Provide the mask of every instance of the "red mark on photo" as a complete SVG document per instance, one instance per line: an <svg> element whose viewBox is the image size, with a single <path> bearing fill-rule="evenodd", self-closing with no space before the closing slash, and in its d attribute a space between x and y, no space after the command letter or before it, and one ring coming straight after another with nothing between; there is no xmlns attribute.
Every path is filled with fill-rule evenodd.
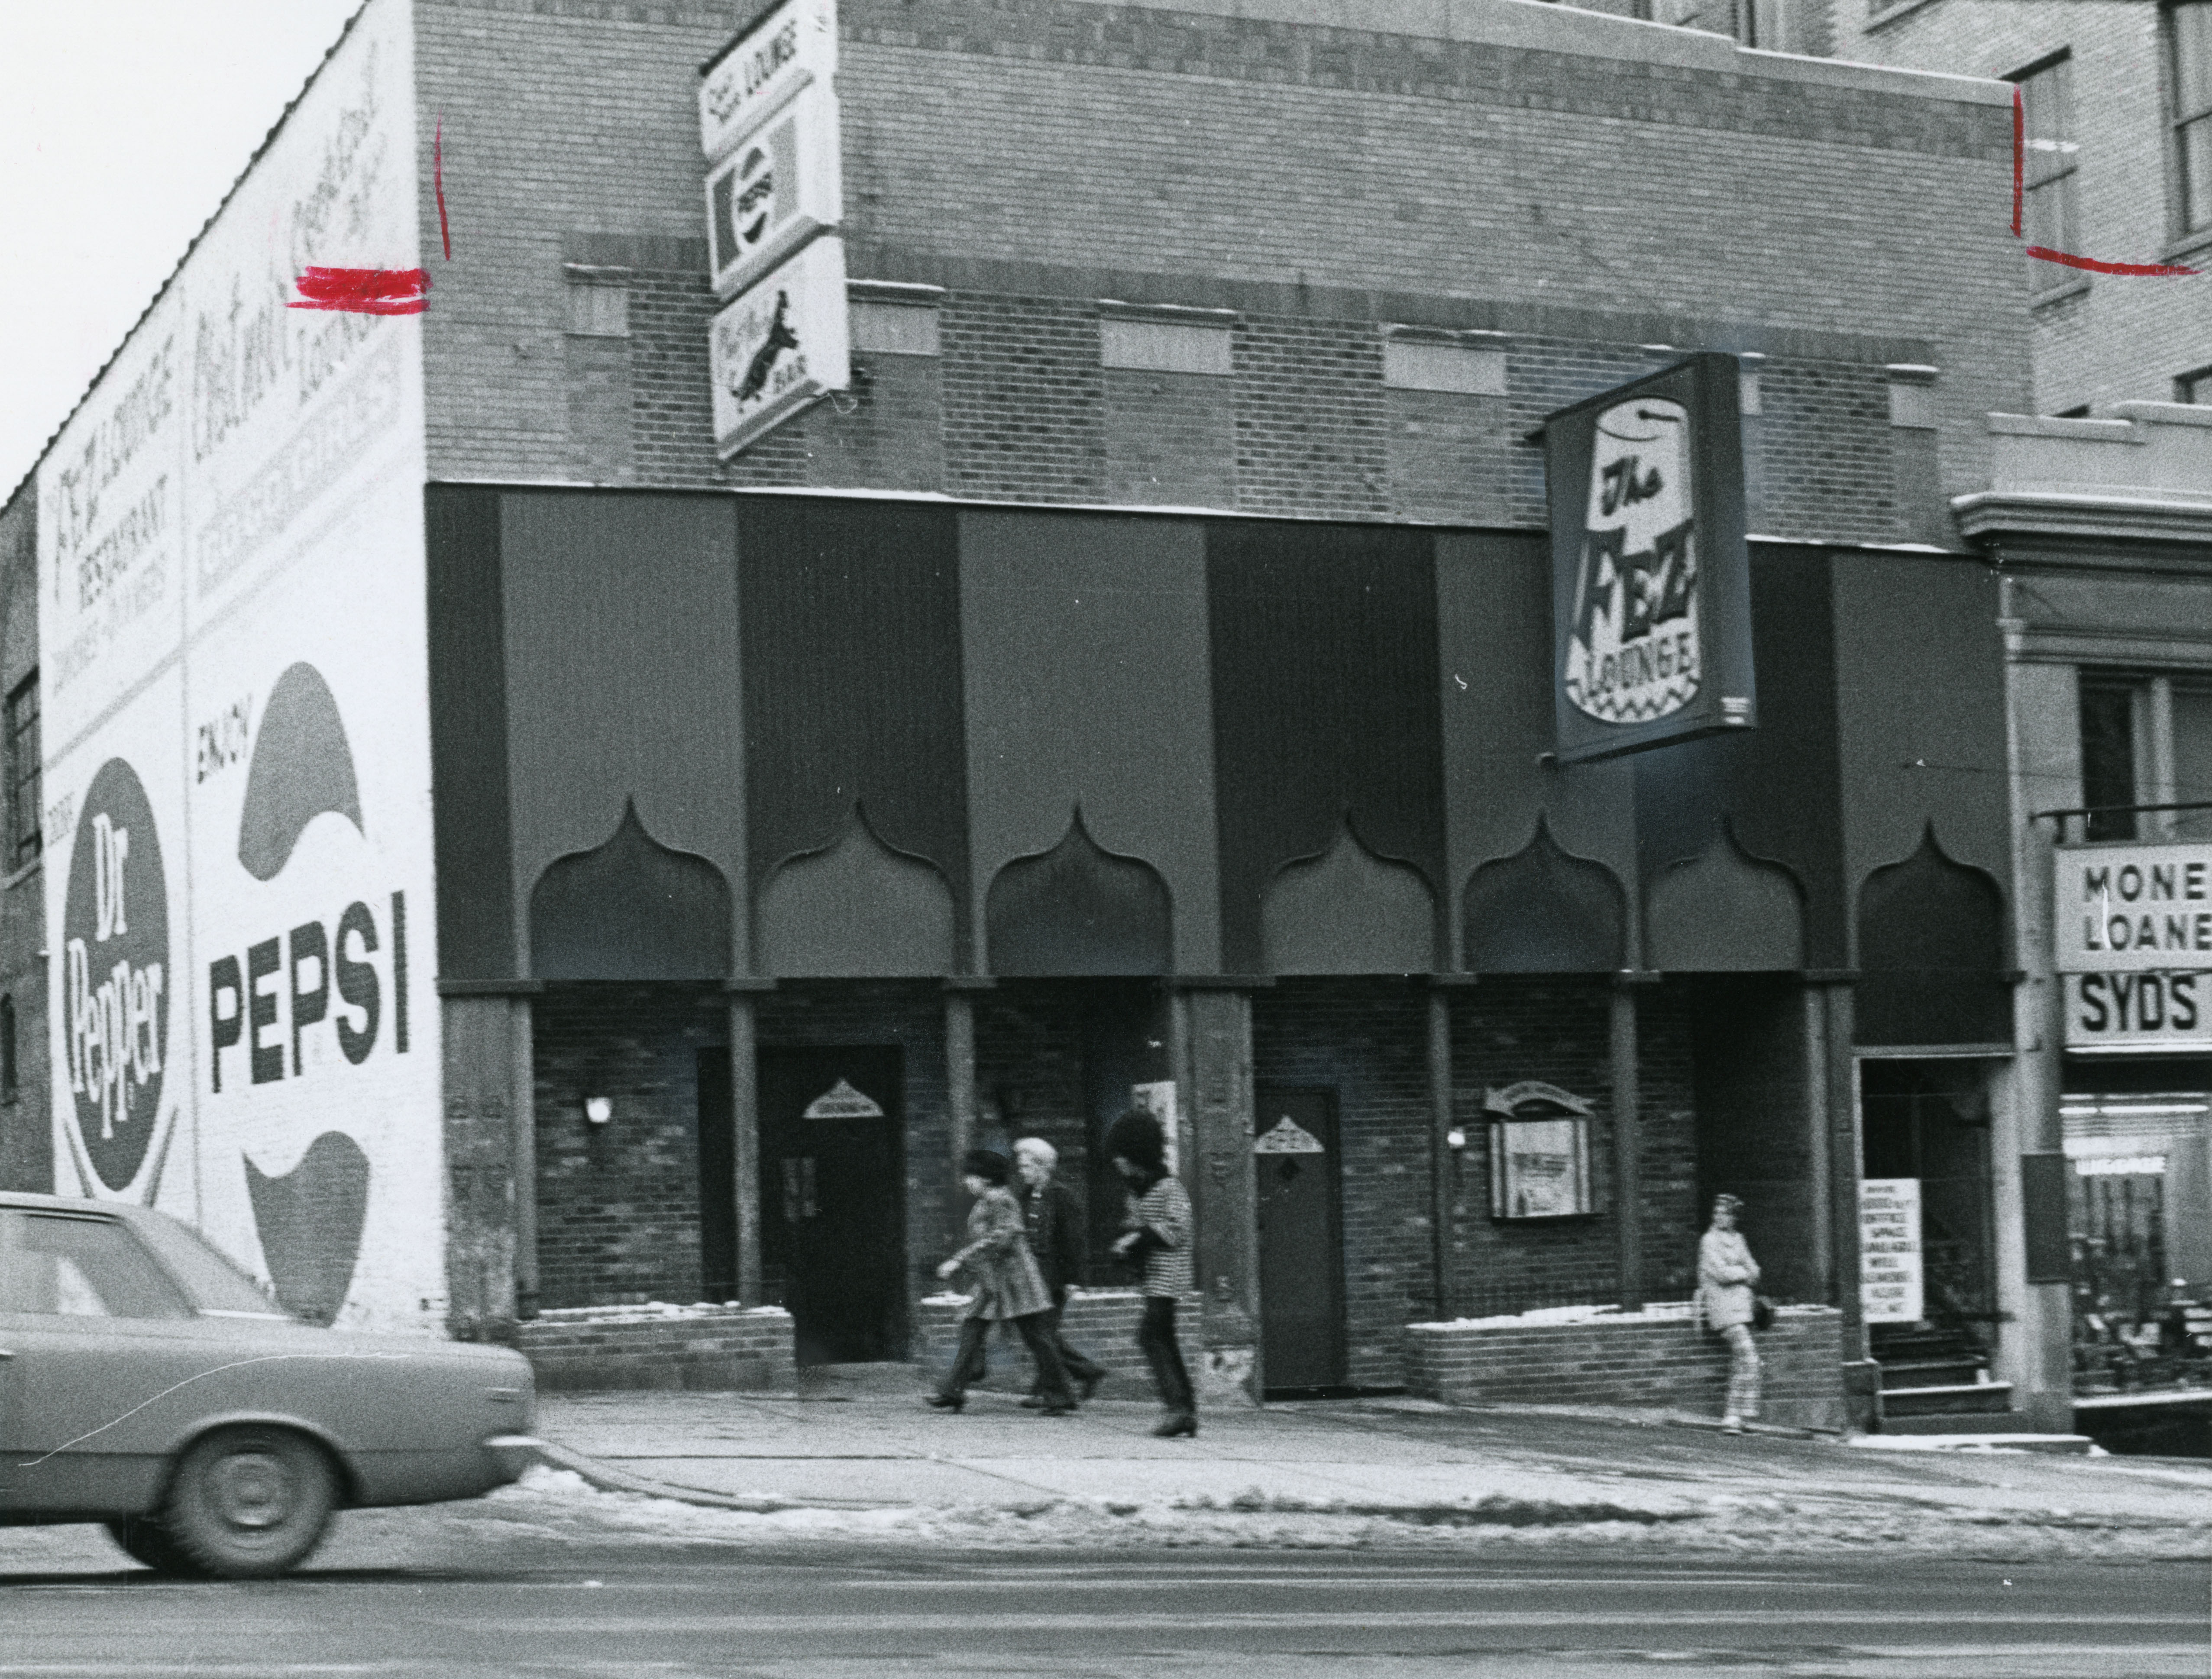
<svg viewBox="0 0 2212 1679"><path fill-rule="evenodd" d="M452 259L452 244L442 182L442 115L438 118L434 135L434 188L440 222L444 258L449 262Z"/></svg>
<svg viewBox="0 0 2212 1679"><path fill-rule="evenodd" d="M2114 262L2085 257L2039 246L2029 246L2026 253L2032 259L2094 273L2139 277L2173 277L2198 276L2203 271L2179 264ZM2012 91L2013 136L2013 205L2011 231L2014 237L2022 236L2025 183L2025 161L2027 146L2023 91L2016 83Z"/></svg>
<svg viewBox="0 0 2212 1679"><path fill-rule="evenodd" d="M295 282L302 297L289 303L288 307L391 315L420 313L427 308L429 277L420 268L397 270L310 267Z"/></svg>

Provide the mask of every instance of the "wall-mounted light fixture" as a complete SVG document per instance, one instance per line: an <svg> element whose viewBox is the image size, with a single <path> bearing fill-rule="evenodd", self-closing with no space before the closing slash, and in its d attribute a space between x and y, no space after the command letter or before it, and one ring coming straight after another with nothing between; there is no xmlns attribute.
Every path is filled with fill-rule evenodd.
<svg viewBox="0 0 2212 1679"><path fill-rule="evenodd" d="M605 1096L586 1096L584 1104L585 1116L588 1122L595 1126L605 1125L611 1120L613 1109L611 1098Z"/></svg>

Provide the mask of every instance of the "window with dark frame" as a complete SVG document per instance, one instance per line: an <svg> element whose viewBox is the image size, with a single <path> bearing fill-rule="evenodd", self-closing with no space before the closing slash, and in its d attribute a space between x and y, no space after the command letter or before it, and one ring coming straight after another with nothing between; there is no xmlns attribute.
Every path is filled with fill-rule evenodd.
<svg viewBox="0 0 2212 1679"><path fill-rule="evenodd" d="M0 996L0 1103L15 1103L20 1096L16 1012L11 995Z"/></svg>
<svg viewBox="0 0 2212 1679"><path fill-rule="evenodd" d="M2176 202L2184 235L2212 228L2212 0L2172 0L2166 10L2177 189Z"/></svg>
<svg viewBox="0 0 2212 1679"><path fill-rule="evenodd" d="M2022 92L2025 146L2023 234L2029 245L2066 252L2078 249L2075 179L2079 151L2071 128L2070 56L2063 54L2012 77ZM2082 277L2075 271L2057 265L2036 264L2036 285L2044 291L2077 283Z"/></svg>
<svg viewBox="0 0 2212 1679"><path fill-rule="evenodd" d="M9 693L6 704L6 777L7 868L22 867L39 856L41 849L42 771L39 680L35 671Z"/></svg>
<svg viewBox="0 0 2212 1679"><path fill-rule="evenodd" d="M2080 682L2081 739L2083 806L2092 812L2086 819L2085 837L2091 840L2132 839L2136 836L2136 813L2127 807L2137 804L2137 683L2131 678L2084 672Z"/></svg>
<svg viewBox="0 0 2212 1679"><path fill-rule="evenodd" d="M2200 840L2212 837L2212 811L2151 807L2212 804L2212 672L2193 670L2148 672L2087 670L2081 672L2079 688L2082 806L2092 812L2084 820L2083 837L2091 840Z"/></svg>
<svg viewBox="0 0 2212 1679"><path fill-rule="evenodd" d="M2174 381L2174 399L2179 403L2203 405L2212 405L2212 366L2207 366L2177 376Z"/></svg>

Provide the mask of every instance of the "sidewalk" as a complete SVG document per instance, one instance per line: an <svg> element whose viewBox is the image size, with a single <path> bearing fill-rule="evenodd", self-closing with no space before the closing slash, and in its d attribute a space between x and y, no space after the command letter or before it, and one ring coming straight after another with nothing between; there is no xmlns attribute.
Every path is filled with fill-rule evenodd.
<svg viewBox="0 0 2212 1679"><path fill-rule="evenodd" d="M1106 1543L1118 1525L1178 1529L1195 1542L1340 1542L1346 1533L1529 1530L1783 1548L1905 1543L1982 1554L2212 1554L2212 1464L2016 1453L1863 1451L1837 1440L1765 1434L1731 1437L1650 1414L1452 1409L1412 1399L1316 1402L1206 1412L1196 1440L1154 1439L1155 1407L1143 1399L1097 1399L1074 1417L1048 1419L1018 1408L1009 1395L977 1390L961 1415L928 1410L919 1376L908 1366L873 1365L814 1371L795 1396L653 1392L542 1396L537 1433L550 1445L547 1462L602 1488L757 1516L805 1512L807 1532L834 1532L842 1512L878 1535L902 1522L938 1535L950 1519L984 1536L1014 1522L1027 1537Z"/></svg>

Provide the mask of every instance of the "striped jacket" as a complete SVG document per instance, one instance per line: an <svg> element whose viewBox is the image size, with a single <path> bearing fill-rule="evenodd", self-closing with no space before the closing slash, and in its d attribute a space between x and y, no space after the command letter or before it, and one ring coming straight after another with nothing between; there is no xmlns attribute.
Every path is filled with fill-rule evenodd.
<svg viewBox="0 0 2212 1679"><path fill-rule="evenodd" d="M1140 1232L1135 1251L1143 1254L1146 1295L1177 1300L1194 1293L1191 1247L1191 1206L1188 1194L1177 1178L1169 1175L1159 1179L1142 1196L1130 1195L1124 1228Z"/></svg>

